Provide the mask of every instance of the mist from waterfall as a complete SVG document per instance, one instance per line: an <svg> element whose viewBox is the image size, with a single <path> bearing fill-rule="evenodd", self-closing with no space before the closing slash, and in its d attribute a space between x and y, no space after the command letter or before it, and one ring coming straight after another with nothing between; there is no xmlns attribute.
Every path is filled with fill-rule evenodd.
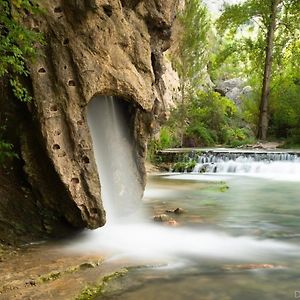
<svg viewBox="0 0 300 300"><path fill-rule="evenodd" d="M121 222L129 215L135 212L137 207L141 202L143 192L139 179L139 175L134 157L133 148L133 142L129 130L128 121L125 116L125 112L122 106L113 97L103 96L101 97L94 97L88 107L88 122L92 137L97 167L99 171L102 198L106 212L108 223L114 223Z"/></svg>

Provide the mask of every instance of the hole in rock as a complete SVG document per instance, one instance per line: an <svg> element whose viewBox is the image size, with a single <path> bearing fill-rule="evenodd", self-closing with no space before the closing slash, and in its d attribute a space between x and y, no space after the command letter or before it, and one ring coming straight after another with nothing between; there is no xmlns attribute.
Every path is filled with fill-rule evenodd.
<svg viewBox="0 0 300 300"><path fill-rule="evenodd" d="M96 208L91 208L91 213L93 214L97 214L98 213L98 209Z"/></svg>
<svg viewBox="0 0 300 300"><path fill-rule="evenodd" d="M85 164L86 162L86 164L90 163L90 161L88 157L86 156L85 155L82 159Z"/></svg>
<svg viewBox="0 0 300 300"><path fill-rule="evenodd" d="M111 17L113 13L113 9L111 5L103 5L103 9L105 13L108 17Z"/></svg>
<svg viewBox="0 0 300 300"><path fill-rule="evenodd" d="M83 122L84 121L81 120L77 121L77 124L81 126L82 124L83 126Z"/></svg>
<svg viewBox="0 0 300 300"><path fill-rule="evenodd" d="M57 130L53 133L57 136L61 135L61 131L59 130Z"/></svg>
<svg viewBox="0 0 300 300"><path fill-rule="evenodd" d="M66 64L64 67L65 71L67 68Z"/></svg>
<svg viewBox="0 0 300 300"><path fill-rule="evenodd" d="M62 13L63 11L61 7L55 7L54 10L55 13Z"/></svg>
<svg viewBox="0 0 300 300"><path fill-rule="evenodd" d="M65 157L66 156L66 152L64 151L57 156L59 157Z"/></svg>
<svg viewBox="0 0 300 300"><path fill-rule="evenodd" d="M79 145L81 148L87 148L87 145L85 140L80 140Z"/></svg>
<svg viewBox="0 0 300 300"><path fill-rule="evenodd" d="M134 214L140 205L143 192L141 173L138 168L139 159L137 155L138 152L134 137L135 128L134 125L135 116L138 108L132 103L120 98L105 96L95 96L89 103L87 109L88 121L93 143L93 150L99 174L103 204L107 214L107 221L112 223L123 218L127 218L129 215Z"/></svg>
<svg viewBox="0 0 300 300"><path fill-rule="evenodd" d="M63 45L68 45L69 43L69 39L67 38L66 37L63 41Z"/></svg>
<svg viewBox="0 0 300 300"><path fill-rule="evenodd" d="M54 149L52 150L59 150L60 148L61 147L57 144L54 144L52 148Z"/></svg>
<svg viewBox="0 0 300 300"><path fill-rule="evenodd" d="M71 182L74 184L79 184L79 179L75 177L71 179Z"/></svg>
<svg viewBox="0 0 300 300"><path fill-rule="evenodd" d="M75 81L73 80L69 80L68 83L69 86L76 86Z"/></svg>
<svg viewBox="0 0 300 300"><path fill-rule="evenodd" d="M50 108L50 110L54 112L58 111L58 109L57 105L52 105Z"/></svg>
<svg viewBox="0 0 300 300"><path fill-rule="evenodd" d="M45 67L44 69L43 67L39 69L38 72L41 73L46 73Z"/></svg>

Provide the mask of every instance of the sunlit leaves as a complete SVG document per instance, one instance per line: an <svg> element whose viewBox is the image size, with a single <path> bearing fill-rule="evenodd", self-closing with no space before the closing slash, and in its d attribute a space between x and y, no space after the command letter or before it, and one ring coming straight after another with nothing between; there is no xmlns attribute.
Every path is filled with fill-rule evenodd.
<svg viewBox="0 0 300 300"><path fill-rule="evenodd" d="M299 49L300 33L300 0L281 0L277 8L277 16L274 43L272 51L273 62L272 67L270 103L270 123L273 134L282 133L286 135L290 128L300 126L300 119L296 117L300 112L299 104L300 102L300 93L295 83L299 77L300 61ZM252 104L248 100L245 112L245 118L253 121L257 119L259 100L259 91L261 87L265 62L265 54L267 42L267 33L271 15L273 0L247 0L241 4L225 7L223 13L217 22L217 27L223 38L223 42L228 43L235 44L234 51L226 57L218 67L219 73L226 65L234 66L234 61L239 61L241 65L240 69L243 73L243 77L247 77L252 83L253 88L256 92ZM224 52L224 45L220 53Z"/></svg>
<svg viewBox="0 0 300 300"><path fill-rule="evenodd" d="M183 85L185 85L185 89L199 87L206 66L208 61L208 33L211 26L207 10L199 0L187 0L185 6L185 8L178 18L181 27L181 31L178 43L177 42L176 48L172 56L172 63L178 73Z"/></svg>
<svg viewBox="0 0 300 300"><path fill-rule="evenodd" d="M6 76L8 77L16 97L23 101L28 101L31 99L19 79L20 76L27 76L28 72L26 66L27 61L34 58L37 52L36 49L38 43L42 43L42 35L27 28L23 23L24 18L28 15L33 14L39 11L38 5L35 1L23 0L0 0L0 78Z"/></svg>

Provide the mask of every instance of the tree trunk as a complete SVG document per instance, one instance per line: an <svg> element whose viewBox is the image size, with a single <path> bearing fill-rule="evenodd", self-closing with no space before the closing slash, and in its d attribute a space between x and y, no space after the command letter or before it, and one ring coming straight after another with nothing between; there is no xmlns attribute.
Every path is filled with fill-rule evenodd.
<svg viewBox="0 0 300 300"><path fill-rule="evenodd" d="M272 0L272 9L270 17L270 21L267 34L267 40L266 55L264 71L263 84L261 98L260 113L257 138L262 140L266 140L267 136L268 126L269 121L268 118L268 109L269 103L270 87L273 55L274 37L276 26L277 9L281 0Z"/></svg>
<svg viewBox="0 0 300 300"><path fill-rule="evenodd" d="M182 101L181 105L180 122L180 127L181 125L180 132L180 147L182 148L184 144L184 140L185 122L185 80L181 80L181 101Z"/></svg>

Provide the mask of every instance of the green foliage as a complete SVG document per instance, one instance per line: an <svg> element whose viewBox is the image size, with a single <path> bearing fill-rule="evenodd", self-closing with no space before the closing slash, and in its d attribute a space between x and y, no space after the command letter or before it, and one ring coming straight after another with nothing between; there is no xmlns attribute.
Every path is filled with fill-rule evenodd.
<svg viewBox="0 0 300 300"><path fill-rule="evenodd" d="M153 163L160 163L159 159L161 158L156 155L158 151L163 149L170 148L178 147L180 143L176 135L173 130L172 126L165 126L161 128L158 138L150 140L148 143L147 156L148 160Z"/></svg>
<svg viewBox="0 0 300 300"><path fill-rule="evenodd" d="M208 35L211 25L207 8L203 5L201 0L187 0L183 11L179 14L178 18L180 26L179 38L173 49L171 57L171 61L174 68L178 73L180 81L181 102L178 116L178 120L182 129L184 126L184 122L186 114L185 104L189 101L194 92L203 84L203 78L206 73L206 69L209 59L208 45L209 45ZM183 134L181 132L180 144L182 145Z"/></svg>
<svg viewBox="0 0 300 300"><path fill-rule="evenodd" d="M13 150L13 145L10 143L5 142L5 141L0 139L0 166L4 164L7 159L9 159L17 157L17 156Z"/></svg>
<svg viewBox="0 0 300 300"><path fill-rule="evenodd" d="M206 92L200 90L196 93L193 96L187 104L186 102L186 116L183 128L178 126L178 116L181 112L179 107L173 110L168 121L161 130L161 136L165 136L167 133L168 138L163 139L169 141L169 143L160 143L161 148L177 147L181 136L180 135L183 129L183 146L193 147L202 146L213 146L216 144L225 144L229 146L237 146L251 142L251 130L244 128L244 124L238 111L236 106L233 101L225 97L223 97L218 93L210 91Z"/></svg>
<svg viewBox="0 0 300 300"><path fill-rule="evenodd" d="M8 160L15 158L18 158L17 154L15 153L13 149L13 145L5 140L4 135L6 128L5 126L1 126L0 129L0 166L4 165L4 163Z"/></svg>
<svg viewBox="0 0 300 300"><path fill-rule="evenodd" d="M28 71L26 67L26 63L29 59L33 59L38 54L36 50L38 43L42 43L42 36L34 31L27 28L24 24L27 17L40 12L37 1L27 0L0 0L0 78L4 77L8 77L13 91L16 97L22 101L27 102L31 100L31 97L22 82L22 78L28 76Z"/></svg>
<svg viewBox="0 0 300 300"><path fill-rule="evenodd" d="M224 127L223 136L224 144L229 146L232 147L238 147L246 144L250 144L255 142L252 132L249 129L245 128L241 128L235 127L237 128Z"/></svg>
<svg viewBox="0 0 300 300"><path fill-rule="evenodd" d="M173 172L181 172L179 173L188 172L192 172L196 165L197 164L196 161L192 160L190 160L186 162L184 161L180 161L174 164L172 168Z"/></svg>
<svg viewBox="0 0 300 300"><path fill-rule="evenodd" d="M243 111L243 115L246 121L250 122L254 131L257 130L263 74L264 70L265 53L267 42L267 35L273 0L246 0L245 2L231 6L227 5L217 23L218 32L222 37L218 51L213 57L211 65L213 78L227 78L232 74L249 79L250 84L254 89L251 98L245 100ZM296 0L283 0L278 4L277 17L277 25L275 31L274 46L272 50L273 62L271 81L271 91L269 101L269 105L270 133L275 137L287 137L299 124L297 117L299 114L299 106L300 98L298 90L295 84L299 77L299 64L300 60L299 49L300 31L299 27L300 19L300 1Z"/></svg>
<svg viewBox="0 0 300 300"><path fill-rule="evenodd" d="M182 92L189 94L193 88L197 88L201 83L204 71L208 61L208 34L211 25L207 10L200 0L187 0L185 3L185 8L178 17L180 23L181 29L180 37L175 50L171 58L173 64L181 80L181 86Z"/></svg>

